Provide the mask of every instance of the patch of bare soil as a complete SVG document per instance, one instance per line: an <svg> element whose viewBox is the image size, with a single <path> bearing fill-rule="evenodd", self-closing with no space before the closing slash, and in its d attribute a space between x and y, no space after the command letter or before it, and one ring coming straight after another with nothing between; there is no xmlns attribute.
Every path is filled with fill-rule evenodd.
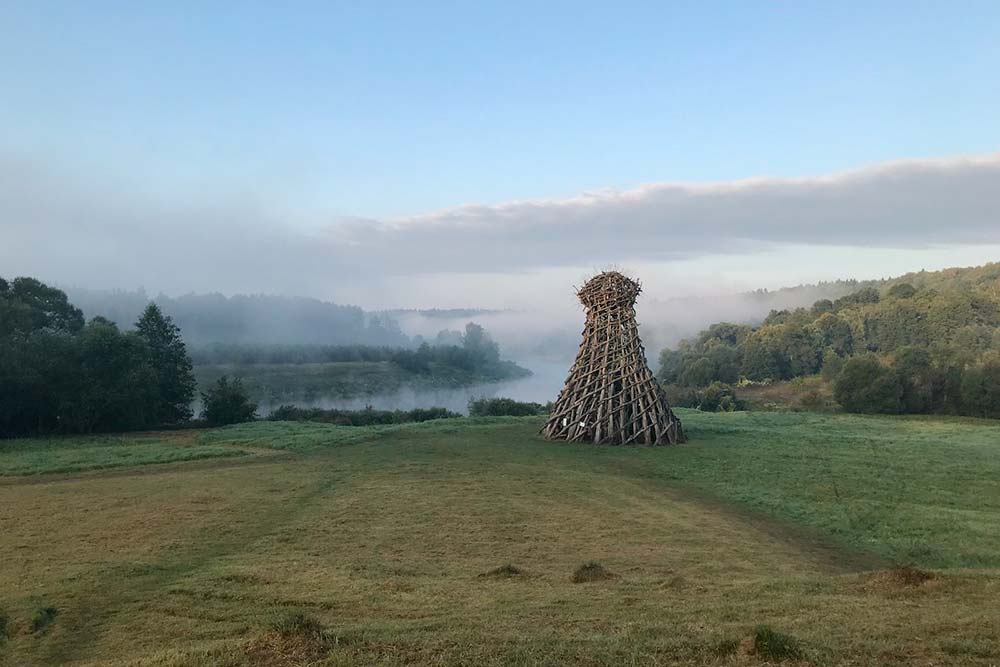
<svg viewBox="0 0 1000 667"><path fill-rule="evenodd" d="M902 566L894 568L875 572L868 576L863 587L868 590L882 592L902 592L920 589L939 578L936 574L910 566Z"/></svg>
<svg viewBox="0 0 1000 667"><path fill-rule="evenodd" d="M269 630L248 642L245 647L245 653L248 659L248 664L263 667L303 667L317 662L326 656L330 647L321 633L284 633L273 630Z"/></svg>

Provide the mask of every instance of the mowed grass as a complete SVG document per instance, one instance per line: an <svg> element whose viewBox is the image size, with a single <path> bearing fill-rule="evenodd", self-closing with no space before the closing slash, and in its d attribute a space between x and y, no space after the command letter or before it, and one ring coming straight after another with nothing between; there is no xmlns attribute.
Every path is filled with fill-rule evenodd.
<svg viewBox="0 0 1000 667"><path fill-rule="evenodd" d="M66 473L100 469L216 458L243 456L246 452L238 448L199 443L197 434L185 431L159 433L86 436L67 436L38 439L0 440L0 477L57 473Z"/></svg>
<svg viewBox="0 0 1000 667"><path fill-rule="evenodd" d="M228 466L145 466L135 472L0 484L0 614L7 618L7 642L0 642L0 665L623 665L736 665L777 663L827 665L995 665L1000 659L1000 572L989 554L1000 552L997 427L988 422L771 414L705 415L684 411L692 443L675 448L629 449L542 442L535 419L454 420L365 430L301 423L252 424L204 433L201 446L241 448L280 447L286 454ZM32 631L34 617L55 609L44 630ZM601 567L601 577L578 576L583 565ZM892 571L902 561L928 569Z"/></svg>
<svg viewBox="0 0 1000 667"><path fill-rule="evenodd" d="M880 554L896 563L941 568L966 567L1000 567L1000 422L962 418L884 417L835 414L746 412L723 414L684 413L692 439L691 445L663 453L646 451L623 460L624 466L647 465L648 474L704 489L733 503L816 528L846 544Z"/></svg>

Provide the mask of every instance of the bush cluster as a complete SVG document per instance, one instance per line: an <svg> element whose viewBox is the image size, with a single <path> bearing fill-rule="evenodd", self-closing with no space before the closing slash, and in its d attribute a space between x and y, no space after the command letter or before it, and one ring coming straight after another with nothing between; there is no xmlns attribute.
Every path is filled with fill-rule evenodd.
<svg viewBox="0 0 1000 667"><path fill-rule="evenodd" d="M255 420L257 416L257 403L251 400L240 378L231 378L223 376L207 391L202 393L203 409L201 417L208 425L217 426L247 422Z"/></svg>
<svg viewBox="0 0 1000 667"><path fill-rule="evenodd" d="M469 415L474 417L493 416L529 416L548 415L552 408L552 404L543 404L532 402L521 402L513 399L500 397L502 398L482 398L470 400L468 404Z"/></svg>
<svg viewBox="0 0 1000 667"><path fill-rule="evenodd" d="M846 361L834 384L834 395L839 404L848 412L894 414L919 413L949 413L988 418L1000 418L1000 355L991 356L977 364L963 367L936 362L927 351L919 348L903 348L891 360L884 360L872 354L851 358Z"/></svg>
<svg viewBox="0 0 1000 667"><path fill-rule="evenodd" d="M695 408L702 411L715 412L730 412L744 409L744 403L738 398L734 389L731 385L717 381L714 381L706 387L682 387L675 385L667 387L668 400L672 406Z"/></svg>
<svg viewBox="0 0 1000 667"><path fill-rule="evenodd" d="M461 417L460 414L438 407L405 411L399 410L390 411L374 409L370 407L362 410L346 410L310 408L302 408L291 405L282 405L271 413L267 419L278 421L315 421L347 426L361 426L421 422L438 419Z"/></svg>

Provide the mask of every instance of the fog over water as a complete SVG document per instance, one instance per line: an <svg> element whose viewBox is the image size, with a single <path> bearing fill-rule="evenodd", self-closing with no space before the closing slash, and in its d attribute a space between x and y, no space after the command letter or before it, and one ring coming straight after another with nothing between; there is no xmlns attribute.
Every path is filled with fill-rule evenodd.
<svg viewBox="0 0 1000 667"><path fill-rule="evenodd" d="M417 390L405 387L397 391L350 398L323 396L293 400L285 399L267 399L259 401L259 413L264 417L282 404L292 404L302 407L357 410L369 407L380 410L409 410L417 408L443 407L455 412L467 414L469 401L478 398L507 397L522 401L545 403L555 400L567 376L571 362L563 363L537 359L533 360L518 360L519 364L533 371L533 375L524 378L492 383L486 383L453 389Z"/></svg>

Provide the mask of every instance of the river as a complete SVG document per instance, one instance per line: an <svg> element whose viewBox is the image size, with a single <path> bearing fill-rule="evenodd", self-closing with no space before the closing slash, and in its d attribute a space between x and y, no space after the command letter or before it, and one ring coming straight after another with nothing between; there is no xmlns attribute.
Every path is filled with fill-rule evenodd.
<svg viewBox="0 0 1000 667"><path fill-rule="evenodd" d="M326 409L363 409L368 406L381 410L409 410L417 408L442 407L465 415L470 399L479 398L506 397L521 401L544 403L555 400L565 381L571 362L555 362L537 359L516 360L518 364L533 371L528 377L498 382L473 385L467 387L419 391L408 388L386 393L345 398L319 396L310 400L261 400L258 413L265 416L283 403L293 403L301 407L312 407Z"/></svg>

